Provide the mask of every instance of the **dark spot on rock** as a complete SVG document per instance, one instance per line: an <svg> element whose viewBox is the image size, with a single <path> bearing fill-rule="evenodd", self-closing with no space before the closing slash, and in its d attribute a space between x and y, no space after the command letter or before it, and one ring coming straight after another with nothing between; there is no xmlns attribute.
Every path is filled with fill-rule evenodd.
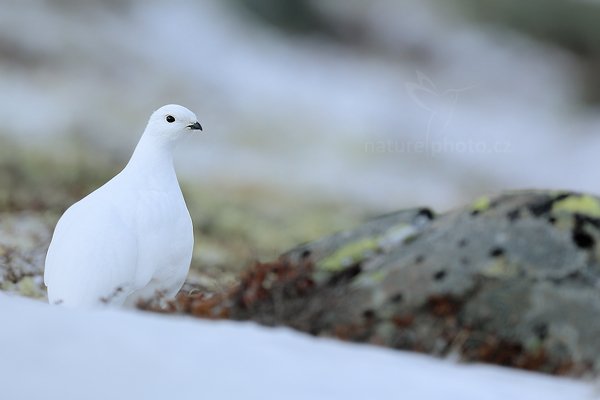
<svg viewBox="0 0 600 400"><path fill-rule="evenodd" d="M489 253L490 257L499 257L503 255L504 255L504 249L500 247L495 247L491 249Z"/></svg>
<svg viewBox="0 0 600 400"><path fill-rule="evenodd" d="M550 216L548 219L548 222L552 225L554 225L556 222L556 218L554 216Z"/></svg>
<svg viewBox="0 0 600 400"><path fill-rule="evenodd" d="M391 297L391 301L394 303L399 303L403 301L404 297L405 296L401 293L398 293Z"/></svg>
<svg viewBox="0 0 600 400"><path fill-rule="evenodd" d="M439 270L441 271L437 271L433 276L436 281L438 281L443 280L446 276L446 271L444 270Z"/></svg>
<svg viewBox="0 0 600 400"><path fill-rule="evenodd" d="M575 245L580 248L586 250L591 249L595 244L595 239L587 232L585 228L587 223L590 222L586 218L576 214L574 226L572 232L572 239Z"/></svg>
<svg viewBox="0 0 600 400"><path fill-rule="evenodd" d="M476 216L480 214L480 210L472 210L470 214L472 216Z"/></svg>
<svg viewBox="0 0 600 400"><path fill-rule="evenodd" d="M303 251L302 250L301 257L302 259L306 259L310 257L312 253L311 252L311 251L307 249Z"/></svg>
<svg viewBox="0 0 600 400"><path fill-rule="evenodd" d="M540 199L529 204L527 207L532 214L536 217L549 214L552 210L554 203L565 199L573 195L573 193L567 192L554 197L545 196Z"/></svg>
<svg viewBox="0 0 600 400"><path fill-rule="evenodd" d="M557 196L553 199L553 202L555 202L563 200L573 195L577 195L576 193L570 192L565 192L567 193L563 193Z"/></svg>
<svg viewBox="0 0 600 400"><path fill-rule="evenodd" d="M360 273L362 269L360 264L356 264L349 267L336 274L331 277L328 283L329 285L334 286L342 282L346 282L350 280L356 276Z"/></svg>
<svg viewBox="0 0 600 400"><path fill-rule="evenodd" d="M466 266L467 264L468 266L470 262L468 258L466 257L461 257L460 261L461 263L462 264Z"/></svg>
<svg viewBox="0 0 600 400"><path fill-rule="evenodd" d="M536 217L537 217L548 214L552 209L552 205L553 207L554 200L549 200L545 199L545 200L530 204L527 207L532 214Z"/></svg>
<svg viewBox="0 0 600 400"><path fill-rule="evenodd" d="M538 323L533 327L533 331L534 333L538 338L539 339L543 341L544 340L548 337L548 327L546 323Z"/></svg>
<svg viewBox="0 0 600 400"><path fill-rule="evenodd" d="M363 311L363 317L366 319L371 320L375 318L376 314L374 310L370 309Z"/></svg>
<svg viewBox="0 0 600 400"><path fill-rule="evenodd" d="M420 264L424 262L425 258L423 255L418 255L415 259L415 264Z"/></svg>
<svg viewBox="0 0 600 400"><path fill-rule="evenodd" d="M572 236L573 241L579 248L587 250L591 248L595 245L595 241L593 237L582 229L574 229Z"/></svg>
<svg viewBox="0 0 600 400"><path fill-rule="evenodd" d="M518 208L507 213L507 217L510 222L513 222L517 220L521 217L521 212Z"/></svg>
<svg viewBox="0 0 600 400"><path fill-rule="evenodd" d="M462 238L458 243L458 247L462 248L467 247L465 246L469 243L468 242L466 238Z"/></svg>
<svg viewBox="0 0 600 400"><path fill-rule="evenodd" d="M418 215L421 216L425 217L431 220L434 219L435 215L431 209L427 208L422 208L418 211Z"/></svg>

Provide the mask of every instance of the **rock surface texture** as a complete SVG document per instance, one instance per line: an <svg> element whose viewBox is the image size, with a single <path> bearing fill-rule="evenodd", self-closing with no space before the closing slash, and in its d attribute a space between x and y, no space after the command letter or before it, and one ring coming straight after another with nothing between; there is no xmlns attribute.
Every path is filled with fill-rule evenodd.
<svg viewBox="0 0 600 400"><path fill-rule="evenodd" d="M557 374L579 375L600 370L600 254L600 199L588 195L564 192L517 192L489 198L483 197L466 207L437 216L427 209L406 210L377 218L355 229L300 246L286 253L275 263L258 264L245 275L240 284L225 295L181 296L174 308L203 317L247 319L270 325L286 325L310 333L445 356L457 355L463 360L488 362Z"/></svg>

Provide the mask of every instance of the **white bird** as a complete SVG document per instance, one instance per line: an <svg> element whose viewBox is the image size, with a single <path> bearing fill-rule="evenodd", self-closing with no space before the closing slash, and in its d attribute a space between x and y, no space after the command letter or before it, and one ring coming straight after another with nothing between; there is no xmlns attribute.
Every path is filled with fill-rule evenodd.
<svg viewBox="0 0 600 400"><path fill-rule="evenodd" d="M203 129L193 112L179 105L165 105L152 114L141 138L127 166L110 181L69 208L58 222L46 257L44 277L50 303L76 307L91 307L104 304L119 305L133 305L140 299L158 295L165 299L175 296L182 286L189 270L194 242L192 222L177 179L173 164L173 149L180 138L190 131Z"/></svg>

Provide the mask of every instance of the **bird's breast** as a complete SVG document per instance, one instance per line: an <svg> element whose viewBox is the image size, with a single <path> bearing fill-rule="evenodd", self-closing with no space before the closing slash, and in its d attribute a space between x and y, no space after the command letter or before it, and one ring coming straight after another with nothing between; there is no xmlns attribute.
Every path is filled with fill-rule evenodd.
<svg viewBox="0 0 600 400"><path fill-rule="evenodd" d="M161 192L148 192L141 194L137 203L136 218L136 225L138 233L138 268L141 274L140 279L156 278L157 275L168 275L189 268L193 245L193 230L190 216L182 196L174 196L170 194Z"/></svg>

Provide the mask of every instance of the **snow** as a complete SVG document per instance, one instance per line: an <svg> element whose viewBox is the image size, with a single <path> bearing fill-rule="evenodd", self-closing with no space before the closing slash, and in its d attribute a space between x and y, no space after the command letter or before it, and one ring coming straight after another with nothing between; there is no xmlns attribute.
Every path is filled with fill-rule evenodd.
<svg viewBox="0 0 600 400"><path fill-rule="evenodd" d="M587 383L484 365L462 365L421 355L310 337L287 329L265 328L254 324L225 321L216 322L122 310L87 311L67 309L0 293L0 313L2 317L0 365L1 398L6 399L217 399L473 399L481 400L508 399L590 399L596 396L593 386Z"/></svg>

